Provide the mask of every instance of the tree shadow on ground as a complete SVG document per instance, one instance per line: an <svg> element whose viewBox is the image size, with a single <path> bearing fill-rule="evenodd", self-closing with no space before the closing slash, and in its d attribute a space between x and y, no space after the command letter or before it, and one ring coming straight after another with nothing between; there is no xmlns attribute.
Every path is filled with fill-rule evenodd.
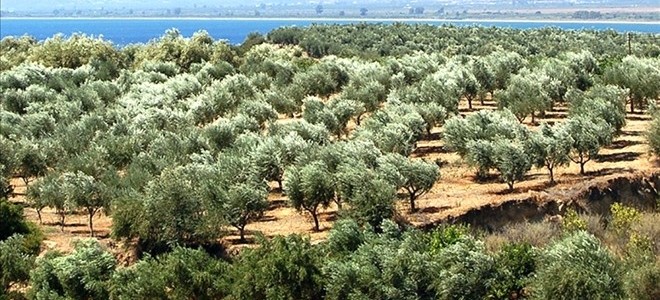
<svg viewBox="0 0 660 300"><path fill-rule="evenodd" d="M625 148L636 145L643 144L639 141L625 140L619 140L611 143L609 146L605 147L607 149L611 149L616 150Z"/></svg>
<svg viewBox="0 0 660 300"><path fill-rule="evenodd" d="M271 200L269 201L270 203L268 210L273 210L285 207L289 206L288 205L288 201L284 199L278 199L276 200Z"/></svg>
<svg viewBox="0 0 660 300"><path fill-rule="evenodd" d="M627 130L622 130L621 132L621 136L642 136L644 133L641 131L635 130L631 130L625 131Z"/></svg>
<svg viewBox="0 0 660 300"><path fill-rule="evenodd" d="M595 159L595 161L602 163L603 162L611 162L630 161L634 161L638 159L641 155L640 153L632 152L620 152L622 153L603 154L599 154Z"/></svg>
<svg viewBox="0 0 660 300"><path fill-rule="evenodd" d="M420 146L415 149L412 154L418 156L424 156L430 154L444 154L452 152L450 151L443 146Z"/></svg>

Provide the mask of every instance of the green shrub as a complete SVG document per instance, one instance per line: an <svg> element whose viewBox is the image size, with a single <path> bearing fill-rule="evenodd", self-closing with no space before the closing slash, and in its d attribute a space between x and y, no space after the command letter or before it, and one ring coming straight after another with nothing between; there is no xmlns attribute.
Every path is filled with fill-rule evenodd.
<svg viewBox="0 0 660 300"><path fill-rule="evenodd" d="M442 249L459 242L468 237L469 237L469 226L461 225L447 225L437 228L431 235L430 252L434 253L438 253Z"/></svg>
<svg viewBox="0 0 660 300"><path fill-rule="evenodd" d="M587 229L587 222L583 219L578 214L574 209L568 209L562 220L562 228L564 232L571 233L577 231L583 231Z"/></svg>
<svg viewBox="0 0 660 300"><path fill-rule="evenodd" d="M623 297L623 286L618 267L616 262L612 256L600 243L594 236L582 231L577 231L544 250L541 254L537 271L531 283L532 298L537 299L619 299Z"/></svg>
<svg viewBox="0 0 660 300"><path fill-rule="evenodd" d="M489 294L489 298L500 299L514 299L524 295L524 289L530 277L536 269L536 255L535 251L531 245L527 243L512 243L506 245L499 251L495 257L495 261L498 271L497 278L493 285Z"/></svg>
<svg viewBox="0 0 660 300"><path fill-rule="evenodd" d="M148 257L130 267L117 270L113 275L110 293L112 299L220 299L226 296L229 290L227 286L227 264L220 260L211 257L202 250L197 250L185 248L175 248L172 252L157 258Z"/></svg>
<svg viewBox="0 0 660 300"><path fill-rule="evenodd" d="M90 239L77 241L74 245L75 251L69 255L63 256L57 253L51 253L37 260L37 264L30 274L31 289L29 295L34 299L61 299L65 298L80 299L108 299L109 282L116 265L115 258L108 252L104 250L96 240Z"/></svg>
<svg viewBox="0 0 660 300"><path fill-rule="evenodd" d="M612 216L611 224L610 222L609 226L616 233L620 235L624 235L629 232L632 226L640 220L641 216L639 211L631 207L627 207L623 205L618 203L614 203L610 208Z"/></svg>
<svg viewBox="0 0 660 300"><path fill-rule="evenodd" d="M494 286L497 279L497 270L494 258L486 253L483 243L470 237L466 237L458 241L445 247L434 253L439 265L439 270L435 276L434 284L437 294L437 299L481 299L485 298Z"/></svg>
<svg viewBox="0 0 660 300"><path fill-rule="evenodd" d="M24 234L29 233L30 229L27 222L25 221L23 213L23 207L11 203L5 199L0 199L0 241L4 240L15 234Z"/></svg>
<svg viewBox="0 0 660 300"><path fill-rule="evenodd" d="M24 236L16 234L0 242L0 299L4 299L3 296L11 287L26 283L29 279L29 273L31 268L33 267L35 256L25 251L24 249L26 242L26 238Z"/></svg>
<svg viewBox="0 0 660 300"><path fill-rule="evenodd" d="M269 240L262 240L260 247L252 249L245 249L234 263L231 273L233 284L231 292L233 299L318 299L322 297L323 293L321 278L321 259L319 250L312 246L309 240L296 235L291 235L286 237L279 236Z"/></svg>
<svg viewBox="0 0 660 300"><path fill-rule="evenodd" d="M625 277L625 286L627 295L630 299L647 300L660 299L660 260L656 258L655 263L648 263L628 271Z"/></svg>

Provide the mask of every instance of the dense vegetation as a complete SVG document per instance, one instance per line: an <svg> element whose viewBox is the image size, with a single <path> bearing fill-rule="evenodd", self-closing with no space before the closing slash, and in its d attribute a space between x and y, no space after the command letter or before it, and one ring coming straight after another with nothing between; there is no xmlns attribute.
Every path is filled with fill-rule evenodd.
<svg viewBox="0 0 660 300"><path fill-rule="evenodd" d="M652 289L658 274L657 246L626 256L612 253L594 237L579 230L568 230L551 245L529 245L518 241L495 252L486 250L482 241L453 226L428 234L395 225L398 198L413 212L418 198L439 182L441 163L410 157L418 141L440 126L444 143L475 169L478 179L496 173L511 191L532 167L547 168L551 183L555 169L574 162L584 168L625 126L626 104L637 113L660 95L660 48L654 35L635 35L629 54L624 35L613 32L441 27L396 24L390 25L360 25L278 29L265 36L251 34L240 47L213 40L205 31L184 39L176 29L149 43L118 48L106 40L80 35L37 41L29 37L4 38L0 43L0 199L12 196L11 178L20 178L28 186L26 200L39 216L45 207L56 211L63 227L72 211L88 215L90 235L94 236L94 218L100 211L113 217L112 238L135 240L146 253L143 259L129 268L118 267L113 257L94 241L81 241L72 254L51 253L38 260L30 275L28 296L37 299L169 298L296 299L508 298L512 293L539 298L580 298L586 293L604 298L637 297L632 286ZM325 242L314 246L299 236L275 238L226 261L213 257L219 239L234 228L244 241L246 225L260 218L269 207L268 194L283 190L290 206L310 216L314 230L319 230L319 209L337 204L341 220ZM2 284L6 288L27 280L36 252L17 250L29 225L11 225L12 231L2 237L2 259L16 255L27 261ZM569 116L565 121L532 129L522 123L553 109L557 105L569 105ZM459 116L458 103L492 99L500 108ZM633 244L659 240L642 232L625 231ZM650 145L658 153L658 124L655 120L649 135ZM22 215L14 206L2 200L10 214ZM565 282L561 278L576 278L581 283Z"/></svg>

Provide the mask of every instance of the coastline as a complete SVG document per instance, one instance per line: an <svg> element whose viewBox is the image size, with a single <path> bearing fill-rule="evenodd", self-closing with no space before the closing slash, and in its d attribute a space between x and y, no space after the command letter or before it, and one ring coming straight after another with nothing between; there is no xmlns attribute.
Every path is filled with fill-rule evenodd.
<svg viewBox="0 0 660 300"><path fill-rule="evenodd" d="M538 19L481 19L469 18L465 19L425 18L326 18L273 17L275 18L265 17L0 17L0 21L7 20L80 20L86 21L101 20L158 20L181 21L299 21L312 22L316 21L321 22L409 22L432 23L532 23L552 23L563 24L567 23L586 24L635 24L656 25L660 26L660 21L644 20L639 21L633 20L589 20L555 19L540 20ZM660 28L657 29L660 33Z"/></svg>

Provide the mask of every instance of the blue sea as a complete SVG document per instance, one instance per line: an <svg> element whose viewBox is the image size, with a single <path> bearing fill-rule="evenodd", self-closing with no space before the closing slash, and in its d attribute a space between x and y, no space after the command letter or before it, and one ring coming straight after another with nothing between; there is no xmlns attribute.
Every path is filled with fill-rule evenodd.
<svg viewBox="0 0 660 300"><path fill-rule="evenodd" d="M338 20L288 19L119 19L54 19L50 18L26 19L0 18L0 37L30 35L41 41L58 33L69 35L78 32L85 33L89 35L102 36L119 46L134 43L144 43L161 36L168 28L178 28L185 37L199 30L205 30L216 39L224 39L233 44L240 44L249 33L256 32L264 34L276 28L283 26L308 26L312 24L344 24L364 22L373 23L394 23L390 20ZM450 21L406 20L405 23L421 23L437 25L452 24L459 26L479 25L489 27L493 26L523 29L538 28L550 26L573 30L588 29L603 30L610 29L620 32L660 33L660 23L585 22L490 21Z"/></svg>

